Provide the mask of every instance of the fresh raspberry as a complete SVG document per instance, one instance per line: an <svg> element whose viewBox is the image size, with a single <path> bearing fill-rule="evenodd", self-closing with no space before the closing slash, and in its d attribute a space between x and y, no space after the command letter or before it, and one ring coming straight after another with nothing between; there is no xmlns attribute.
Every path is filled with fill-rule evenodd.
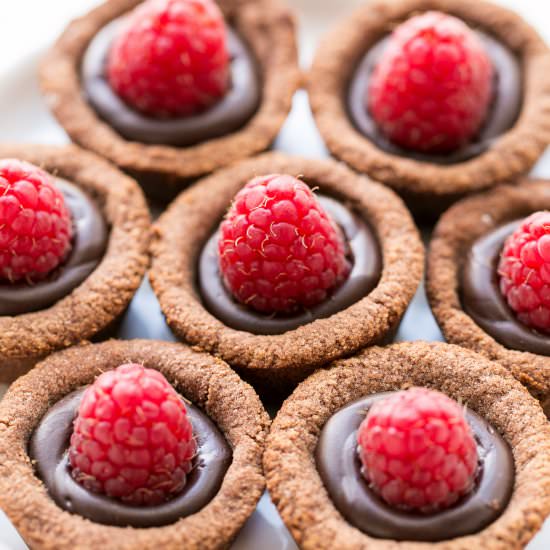
<svg viewBox="0 0 550 550"><path fill-rule="evenodd" d="M428 153L445 153L455 150L472 139L480 128L486 117L492 96L493 80L493 66L479 38L460 19L438 12L432 11L413 17L395 29L389 43L372 75L368 92L368 108L381 130L391 141L405 148Z"/></svg>
<svg viewBox="0 0 550 550"><path fill-rule="evenodd" d="M0 280L15 282L24 279L30 284L44 278L63 262L70 251L73 230L71 216L61 192L56 186L51 176L34 165L14 159L0 160Z"/></svg>
<svg viewBox="0 0 550 550"><path fill-rule="evenodd" d="M103 373L86 391L81 402L70 443L69 458L74 479L91 491L113 497L133 505L151 505L163 502L173 497L184 488L196 451L196 443L193 437L192 426L182 399L161 373L138 364L125 364L114 370Z"/></svg>
<svg viewBox="0 0 550 550"><path fill-rule="evenodd" d="M524 220L519 227L506 241L502 251L498 269L498 274L500 278L500 289L510 308L515 312L518 319L526 325L550 335L550 212L545 211L535 213Z"/></svg>
<svg viewBox="0 0 550 550"><path fill-rule="evenodd" d="M362 472L374 490L389 504L398 508L419 510L426 513L449 507L462 496L470 492L473 487L478 469L478 457L476 444L470 428L458 403L441 393L423 388L412 388L392 395L374 404L361 424L358 433L359 453L363 466Z"/></svg>
<svg viewBox="0 0 550 550"><path fill-rule="evenodd" d="M221 226L219 245L219 263L224 282L237 300L259 311L268 313L281 312L290 313L302 307L310 307L325 300L333 289L342 283L349 274L350 266L345 255L345 246L342 232L331 220L307 185L292 176L275 174L253 178L236 196L234 202Z"/></svg>
<svg viewBox="0 0 550 550"><path fill-rule="evenodd" d="M165 118L190 115L206 109L222 97L228 88L229 80L229 57L226 40L226 30L222 14L214 0L147 0L133 11L121 33L116 38L110 50L107 62L107 76L112 89L126 102L135 109L153 117Z"/></svg>

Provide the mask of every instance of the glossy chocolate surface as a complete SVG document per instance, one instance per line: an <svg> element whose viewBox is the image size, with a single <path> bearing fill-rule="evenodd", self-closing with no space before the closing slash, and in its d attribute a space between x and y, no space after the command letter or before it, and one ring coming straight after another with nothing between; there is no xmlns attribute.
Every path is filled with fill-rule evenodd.
<svg viewBox="0 0 550 550"><path fill-rule="evenodd" d="M86 279L94 270L100 262L106 250L108 239L108 229L105 221L96 203L76 186L64 180L56 179L56 183L62 192L72 216L75 235L72 245L72 249L66 261L44 280L31 285L24 283L11 284L7 283L0 283L0 316L17 315L47 308L66 296Z"/></svg>
<svg viewBox="0 0 550 550"><path fill-rule="evenodd" d="M74 421L85 387L70 394L54 405L42 419L31 438L29 452L31 459L36 461L36 472L44 483L52 499L63 509L101 524L117 526L148 527L167 525L198 511L208 504L217 493L232 459L231 450L226 440L214 423L198 408L186 402L187 409L198 447L198 452L183 491L171 500L159 505L138 507L125 504L120 501L88 491L74 480L70 473L67 452Z"/></svg>
<svg viewBox="0 0 550 550"><path fill-rule="evenodd" d="M230 64L231 84L224 97L208 109L200 113L185 117L161 119L148 117L131 108L112 90L104 73L105 63L111 43L124 22L124 18L119 18L106 25L92 40L83 57L81 75L83 90L88 101L100 116L104 120L123 137L129 140L149 144L180 146L188 146L233 132L244 126L257 110L261 99L261 83L252 53L235 31L228 27L228 47L231 59Z"/></svg>
<svg viewBox="0 0 550 550"><path fill-rule="evenodd" d="M198 271L198 282L200 293L206 308L217 318L229 327L252 333L265 335L280 334L297 328L320 318L325 318L348 307L368 294L378 283L382 268L382 258L377 239L372 230L365 221L338 200L318 194L319 200L330 216L342 229L349 246L348 256L353 263L349 277L326 301L310 309L291 315L279 315L269 316L255 311L237 302L225 286L219 271L217 250L219 237L218 231L209 239L200 256Z"/></svg>
<svg viewBox="0 0 550 550"><path fill-rule="evenodd" d="M521 109L522 101L522 78L520 62L508 48L494 38L477 29L476 33L483 43L495 69L494 96L491 110L476 139L458 150L448 154L425 154L409 150L394 144L382 134L367 108L369 83L372 73L388 44L389 36L383 38L371 47L360 62L351 81L346 98L349 116L357 129L381 149L389 153L426 162L440 164L452 164L465 161L481 154L489 148L495 139L513 127Z"/></svg>
<svg viewBox="0 0 550 550"><path fill-rule="evenodd" d="M550 337L536 331L521 323L507 304L500 291L497 270L501 252L506 239L520 224L522 220L516 220L498 228L477 240L470 249L463 269L461 295L464 311L486 332L501 344L510 349L529 352L541 355L550 356Z"/></svg>
<svg viewBox="0 0 550 550"><path fill-rule="evenodd" d="M337 411L327 422L321 433L316 452L316 459L319 473L337 509L353 525L370 536L387 539L435 542L476 533L499 517L510 499L514 483L514 465L513 456L508 445L486 421L471 411L466 410L466 417L473 431L477 443L480 465L476 488L452 507L429 515L401 510L389 506L371 489L361 473L361 464L357 450L357 431L372 403L394 393L389 392L370 396L354 402Z"/></svg>

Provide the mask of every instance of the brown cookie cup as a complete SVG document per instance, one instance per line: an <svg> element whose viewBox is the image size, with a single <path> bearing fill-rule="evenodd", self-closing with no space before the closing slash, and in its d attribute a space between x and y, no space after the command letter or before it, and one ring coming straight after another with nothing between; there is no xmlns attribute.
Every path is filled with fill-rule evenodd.
<svg viewBox="0 0 550 550"><path fill-rule="evenodd" d="M41 87L49 107L74 142L108 159L138 179L151 196L165 200L173 198L178 191L192 180L233 162L253 155L268 148L274 140L290 109L292 98L300 79L293 17L289 10L276 0L245 1L239 0L216 0L227 20L249 45L257 62L262 81L262 99L258 110L243 128L225 136L184 148L161 145L148 145L124 139L99 117L82 95L79 70L81 60L92 38L109 22L134 8L141 0L110 0L70 24L42 62L40 72Z"/></svg>
<svg viewBox="0 0 550 550"><path fill-rule="evenodd" d="M390 339L416 290L422 274L424 254L422 243L409 213L399 198L386 187L355 174L341 164L328 160L309 160L276 153L268 153L216 173L181 194L161 217L155 228L151 282L170 327L179 338L219 356L249 379L273 389L285 389L307 376L315 368L369 345ZM217 227L236 193L254 176L272 173L300 175L310 186L347 204L371 226L379 242L382 256L382 272L379 282L372 292L349 307L334 314L278 335L259 335L227 327L204 307L196 287L196 277L198 257L205 243Z"/></svg>
<svg viewBox="0 0 550 550"><path fill-rule="evenodd" d="M482 236L507 222L523 218L536 211L550 209L550 181L523 179L516 185L501 185L490 191L463 200L455 205L444 214L435 229L430 245L427 274L427 294L435 317L447 341L474 350L503 365L538 398L544 403L550 401L550 357L507 348L486 332L464 311L461 299L461 281L464 262L474 242Z"/></svg>
<svg viewBox="0 0 550 550"><path fill-rule="evenodd" d="M223 362L208 355L195 352L180 344L141 340L113 341L77 347L52 355L11 387L0 405L0 505L30 547L38 549L70 549L85 546L89 548L99 546L122 549L139 548L178 548L203 549L226 548L255 508L264 488L261 460L269 419L253 389L245 383ZM92 383L99 374L130 360L161 371L178 391L206 413L222 431L233 450L233 458L219 491L210 503L196 513L165 527L151 528L113 527L95 523L60 509L48 495L42 483L35 475L27 450L29 437L51 405L81 386Z"/></svg>
<svg viewBox="0 0 550 550"><path fill-rule="evenodd" d="M318 127L331 153L358 171L392 187L405 199L415 213L433 218L455 201L468 193L489 188L500 182L510 180L529 171L550 141L550 51L535 30L516 14L506 8L481 0L400 0L393 2L373 0L366 3L328 35L318 48L308 79L308 88L311 105ZM518 119L512 128L492 141L487 150L468 160L448 165L437 164L388 153L356 129L348 113L346 99L348 87L362 57L377 41L389 34L396 25L419 13L428 10L438 10L458 17L474 28L479 29L492 36L506 46L518 57L522 72L523 99Z"/></svg>
<svg viewBox="0 0 550 550"><path fill-rule="evenodd" d="M318 371L300 385L285 403L273 422L264 456L264 465L268 490L281 516L300 548L309 549L372 548L381 549L459 548L522 549L541 526L550 509L550 428L538 403L500 366L468 350L446 344L417 342L371 348L352 358L335 362L330 369ZM404 389L414 385L436 389L465 404L491 424L504 438L512 449L515 465L515 484L510 502L500 517L486 528L476 534L435 543L412 542L373 538L349 524L335 507L320 477L315 464L315 452L321 430L329 418L346 404L375 393Z"/></svg>
<svg viewBox="0 0 550 550"><path fill-rule="evenodd" d="M91 338L109 329L126 309L142 280L149 263L150 218L146 202L140 189L134 181L103 160L74 146L57 147L34 145L0 145L0 158L16 158L30 162L59 177L68 180L88 194L98 205L109 227L108 246L100 263L87 279L69 294L50 307L35 312L11 316L0 316L0 383L8 383L33 366L38 360L55 351Z"/></svg>

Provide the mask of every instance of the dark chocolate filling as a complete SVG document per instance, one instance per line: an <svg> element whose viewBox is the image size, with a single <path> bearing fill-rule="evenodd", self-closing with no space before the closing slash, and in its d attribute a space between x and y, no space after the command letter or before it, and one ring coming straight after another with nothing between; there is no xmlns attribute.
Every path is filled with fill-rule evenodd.
<svg viewBox="0 0 550 550"><path fill-rule="evenodd" d="M360 62L353 76L348 90L347 103L348 113L355 127L381 149L391 154L426 162L446 165L462 162L477 156L488 150L496 138L512 128L518 117L522 103L522 77L520 62L513 53L503 44L484 32L477 30L476 33L483 43L495 69L494 96L489 114L477 137L471 142L450 154L426 154L406 149L391 142L380 130L367 108L369 83L372 73L388 44L389 36L382 38L369 49Z"/></svg>
<svg viewBox="0 0 550 550"><path fill-rule="evenodd" d="M45 279L34 284L20 283L0 283L0 316L17 315L47 308L66 296L92 273L100 262L107 247L108 235L108 229L104 219L96 203L76 186L64 180L56 179L56 183L62 192L72 216L75 235L72 245L72 249L67 260Z"/></svg>
<svg viewBox="0 0 550 550"><path fill-rule="evenodd" d="M394 392L389 392L370 396L354 402L341 409L330 418L322 430L316 451L317 468L330 496L338 510L351 524L371 536L389 539L434 542L477 533L500 516L510 499L514 483L514 461L510 448L497 432L483 419L471 411L466 410L466 418L472 429L477 443L480 460L480 468L476 488L452 507L429 515L396 509L385 503L370 487L361 473L361 464L357 450L357 431L369 408L376 401L384 398Z"/></svg>
<svg viewBox="0 0 550 550"><path fill-rule="evenodd" d="M283 333L297 328L320 318L325 318L348 307L368 294L377 284L381 275L382 259L376 236L366 222L342 203L332 198L319 195L319 201L333 219L341 228L349 247L349 258L353 265L349 276L333 293L326 301L311 308L292 315L275 315L269 316L255 311L237 302L225 286L219 271L218 258L219 231L215 233L207 242L200 256L198 270L198 283L202 299L207 309L217 318L230 327L255 334L273 335Z"/></svg>
<svg viewBox="0 0 550 550"><path fill-rule="evenodd" d="M40 422L30 440L29 456L35 463L37 474L44 483L52 499L63 509L101 524L117 526L130 526L138 528L168 525L197 512L210 502L217 493L232 459L231 449L216 425L197 407L186 402L186 406L198 447L197 455L183 491L171 500L155 506L132 506L106 496L90 492L75 481L70 472L67 453L76 415L85 387L70 394L53 406Z"/></svg>
<svg viewBox="0 0 550 550"><path fill-rule="evenodd" d="M190 116L164 119L148 117L131 108L114 92L105 76L105 64L109 49L124 19L123 17L114 20L101 29L90 43L83 58L81 71L82 85L86 98L102 119L126 139L149 144L160 144L178 146L190 146L217 137L229 134L244 126L257 110L261 99L261 84L254 58L245 43L232 29L228 27L228 47L231 59L230 66L230 86L223 98L203 112Z"/></svg>
<svg viewBox="0 0 550 550"><path fill-rule="evenodd" d="M474 243L469 252L462 273L461 297L464 310L481 328L501 344L512 350L526 351L540 355L550 356L550 338L525 325L517 319L514 313L507 304L500 291L497 270L501 252L506 238L514 232L520 224L522 220L516 220L500 227L483 236Z"/></svg>

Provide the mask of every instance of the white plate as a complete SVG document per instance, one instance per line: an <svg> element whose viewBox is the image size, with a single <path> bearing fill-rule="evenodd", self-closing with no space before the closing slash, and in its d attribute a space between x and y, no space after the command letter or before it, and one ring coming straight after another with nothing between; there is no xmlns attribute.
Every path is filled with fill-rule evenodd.
<svg viewBox="0 0 550 550"><path fill-rule="evenodd" d="M0 141L55 143L67 143L67 137L48 112L41 99L35 77L37 63L45 45L44 40L50 40L67 20L68 14L75 15L98 0L57 0L53 2L43 2L39 0L20 0L16 3L0 0L0 21L10 21L10 25L4 25L0 37ZM237 550L296 550L296 546L266 493L261 500L256 511L242 530L232 547ZM293 0L292 4L298 12L301 25L300 32L301 58L305 66L311 58L319 36L339 18L356 6L361 4L363 0ZM314 158L326 156L326 150L313 122L308 106L306 93L297 92L292 112L274 147L279 150ZM172 335L164 325L158 304L149 294L146 282L127 313L132 322L123 323L120 336L171 339ZM422 287L411 305L400 327L397 340L442 340L441 334L431 314ZM538 0L507 0L500 3L514 7L550 38L550 27L543 24L545 13L550 9ZM23 550L27 547L4 515L0 511L0 550ZM544 550L550 548L550 519L528 547L529 550ZM539 176L550 176L550 155L545 155L534 171ZM140 319L135 305L139 302L148 308L147 318ZM19 35L22 29L26 31L23 40ZM33 14L31 22L28 17L29 9ZM15 42L19 45L15 51L12 46Z"/></svg>

